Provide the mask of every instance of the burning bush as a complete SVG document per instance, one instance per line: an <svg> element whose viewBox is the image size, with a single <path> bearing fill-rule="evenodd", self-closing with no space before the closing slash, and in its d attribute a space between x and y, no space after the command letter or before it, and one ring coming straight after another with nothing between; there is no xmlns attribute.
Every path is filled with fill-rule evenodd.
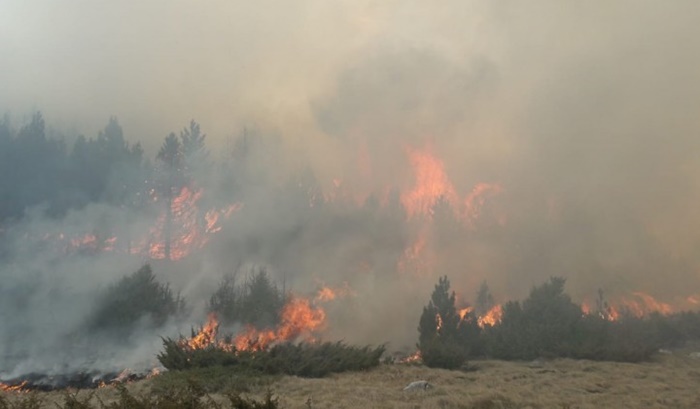
<svg viewBox="0 0 700 409"><path fill-rule="evenodd" d="M89 320L88 326L93 330L116 331L130 331L136 323L144 318L149 319L154 327L161 327L168 318L183 314L185 309L185 300L178 295L174 295L168 284L159 283L154 276L150 265L147 264L132 274L124 277L118 282L112 285L101 295L99 304Z"/></svg>
<svg viewBox="0 0 700 409"><path fill-rule="evenodd" d="M350 346L341 342L309 343L281 343L266 349L251 351L226 350L216 345L211 345L201 349L188 348L176 340L164 339L164 351L157 356L162 365L170 370L181 370L219 366L229 368L237 373L249 374L272 375L284 374L306 377L322 377L332 373L364 370L377 366L385 350L384 346L373 348L369 346L361 347Z"/></svg>
<svg viewBox="0 0 700 409"><path fill-rule="evenodd" d="M543 285L533 288L528 298L522 302L510 302L505 305L501 322L485 331L485 340L490 354L494 357L504 359L533 359L539 357L567 357L600 360L635 362L646 360L662 346L678 342L681 331L674 322L678 321L672 316L667 317L656 314L640 317L628 312L612 320L605 308L600 307L597 312L590 314L584 313L579 305L574 304L564 290L565 279L561 278L552 278ZM601 296L600 306L607 306Z"/></svg>

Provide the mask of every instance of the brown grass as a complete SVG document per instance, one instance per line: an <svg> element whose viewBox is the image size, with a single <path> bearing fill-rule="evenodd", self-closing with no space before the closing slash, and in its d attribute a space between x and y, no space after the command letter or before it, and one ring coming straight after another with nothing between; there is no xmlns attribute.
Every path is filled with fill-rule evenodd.
<svg viewBox="0 0 700 409"><path fill-rule="evenodd" d="M472 361L477 370L467 372L432 369L420 366L397 365L383 365L369 372L340 374L321 379L309 379L293 377L283 377L272 385L273 392L279 397L281 408L341 409L346 408L475 408L479 409L498 408L700 408L700 360L688 357L688 351L675 351L673 355L660 355L651 363L631 364L562 359L543 362L541 366L534 366L526 362ZM428 380L435 387L426 391L403 392L402 388L410 382L422 379ZM62 392L40 393L45 408L56 408L55 402L62 403ZM96 395L107 403L117 398L116 389L109 387L97 391ZM128 386L132 393L148 393L151 381L141 381ZM255 398L263 397L265 391L261 389L252 393ZM223 399L221 395L213 397L217 400Z"/></svg>

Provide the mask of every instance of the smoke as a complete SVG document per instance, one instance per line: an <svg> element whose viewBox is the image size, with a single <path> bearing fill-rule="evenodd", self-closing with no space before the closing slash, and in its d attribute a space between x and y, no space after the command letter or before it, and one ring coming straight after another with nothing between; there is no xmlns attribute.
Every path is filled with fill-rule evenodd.
<svg viewBox="0 0 700 409"><path fill-rule="evenodd" d="M420 1L250 2L125 1L106 4L74 0L51 4L6 0L0 6L0 106L16 124L39 108L55 131L69 142L78 134L95 135L111 115L116 115L131 142L141 141L151 159L166 135L195 117L207 134L206 144L217 164L229 163L196 178L213 204L243 204L204 247L177 263L155 263L155 273L185 295L194 307L189 321L162 330L170 335L202 319L205 303L221 276L244 264L266 265L292 290L309 295L322 283L349 283L356 295L329 306L328 336L358 342L413 344L420 310L439 275L448 274L462 301L472 300L480 282L486 279L498 300L523 297L532 286L553 275L567 277L569 292L577 299L593 297L598 287L613 295L640 290L674 304L694 294L698 284L700 220L694 207L700 198L699 132L700 58L696 45L698 2L619 1L607 4L577 2L451 1L429 4ZM154 214L127 215L124 209L96 202L58 220L37 211L27 213L20 223L4 228L7 259L2 265L2 332L24 334L4 349L49 362L46 351L82 323L94 303L94 291L137 269L144 258L113 252L89 254L37 250L26 239L54 232L77 236L95 230L149 231ZM417 172L409 154L418 150L439 160L460 207L481 182L503 188L477 205L479 217L469 226L435 210L433 221L407 220L400 196L415 187Z"/></svg>

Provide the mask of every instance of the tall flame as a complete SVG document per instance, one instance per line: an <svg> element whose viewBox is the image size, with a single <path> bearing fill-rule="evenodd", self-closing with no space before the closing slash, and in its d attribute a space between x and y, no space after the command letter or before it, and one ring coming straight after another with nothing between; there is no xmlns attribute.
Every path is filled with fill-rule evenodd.
<svg viewBox="0 0 700 409"><path fill-rule="evenodd" d="M458 201L458 197L454 187L446 174L444 165L442 161L433 155L427 150L422 151L408 147L410 148L406 148L409 159L414 171L415 179L415 183L412 189L406 192L401 195L401 201L409 218L430 216L434 207L441 198L445 199L456 208Z"/></svg>

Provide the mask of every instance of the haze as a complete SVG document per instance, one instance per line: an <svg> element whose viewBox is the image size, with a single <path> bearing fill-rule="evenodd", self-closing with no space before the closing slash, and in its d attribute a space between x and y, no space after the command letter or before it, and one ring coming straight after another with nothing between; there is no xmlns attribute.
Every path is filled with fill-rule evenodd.
<svg viewBox="0 0 700 409"><path fill-rule="evenodd" d="M223 1L125 0L117 2L3 0L0 4L0 110L16 128L27 123L35 111L42 111L51 134L70 143L80 134L93 138L116 115L129 141L143 143L147 157L153 158L168 133L183 129L193 117L207 134L207 147L218 160L246 128L275 141L257 158L278 180L300 168L310 169L326 193L339 183L367 196L389 188L410 189L416 176L406 153L413 149L429 152L444 163L446 173L461 198L482 182L502 187L492 207L504 227L494 234L447 246L451 251L432 243L436 255L460 253L441 260L414 284L405 274L382 275L381 280L355 279L340 271L363 247L362 231L346 232L347 225L315 226L304 240L326 243L322 249L293 242L266 247L252 255L224 247L252 236L279 239L274 233L297 213L282 202L259 207L210 252L214 255L193 268L173 267L172 281L202 298L226 269L238 262L270 263L307 284L319 278L336 282L348 281L358 289L394 288L393 297L373 299L348 322L367 324L359 336L371 342L383 342L378 333L390 323L391 338L410 344L420 306L395 323L393 312L405 308L408 291L426 299L437 276L449 273L457 290L468 298L485 279L501 299L523 296L531 286L555 274L567 277L571 293L579 299L592 296L599 287L614 295L641 290L674 304L700 293L700 216L696 209L700 199L700 26L698 1L531 2L446 0L442 1ZM139 267L134 260L118 267L106 261L90 265L105 274L93 282L102 285ZM91 226L101 213L90 207L72 216L71 227ZM272 196L258 186L241 186L254 204ZM373 248L390 261L374 261L377 270L396 263L393 249ZM28 210L26 224L40 231L50 222ZM52 263L32 259L28 262L39 271ZM13 277L20 273L9 267L3 271ZM84 262L63 267L71 272ZM240 192L220 192L237 198Z"/></svg>

